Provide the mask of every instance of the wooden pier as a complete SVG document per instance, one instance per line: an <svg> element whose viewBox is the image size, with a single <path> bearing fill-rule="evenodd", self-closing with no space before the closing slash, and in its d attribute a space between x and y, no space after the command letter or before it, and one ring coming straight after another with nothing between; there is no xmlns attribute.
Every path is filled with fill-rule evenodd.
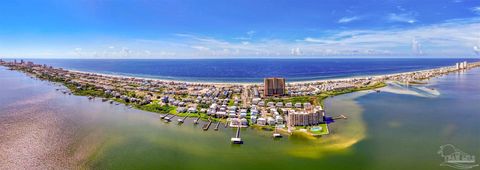
<svg viewBox="0 0 480 170"><path fill-rule="evenodd" d="M218 131L220 123L220 121L218 121L214 129L216 131Z"/></svg>
<svg viewBox="0 0 480 170"><path fill-rule="evenodd" d="M193 121L193 124L198 124L199 123L200 115L198 118Z"/></svg>
<svg viewBox="0 0 480 170"><path fill-rule="evenodd" d="M238 126L236 132L235 137L232 137L231 140L232 144L243 144L243 142L241 138L240 137L240 128L241 130L240 126Z"/></svg>
<svg viewBox="0 0 480 170"><path fill-rule="evenodd" d="M166 115L162 115L161 114L160 119L162 119L166 118L169 114L164 114Z"/></svg>
<svg viewBox="0 0 480 170"><path fill-rule="evenodd" d="M282 138L282 135L281 134L277 132L277 128L275 125L275 129L274 132L272 136L275 138Z"/></svg>
<svg viewBox="0 0 480 170"><path fill-rule="evenodd" d="M184 122L189 115L188 113L185 117L178 119L178 123L180 124L184 123Z"/></svg>
<svg viewBox="0 0 480 170"><path fill-rule="evenodd" d="M209 122L203 126L203 130L206 131L208 130L212 123L212 122L209 117Z"/></svg>
<svg viewBox="0 0 480 170"><path fill-rule="evenodd" d="M343 115L339 115L339 116L333 118L333 120L342 119L347 119L347 117Z"/></svg>
<svg viewBox="0 0 480 170"><path fill-rule="evenodd" d="M171 116L173 117L166 117L164 118L165 122L170 122L171 120L171 119L175 117L175 115Z"/></svg>
<svg viewBox="0 0 480 170"><path fill-rule="evenodd" d="M226 121L224 127L227 128L228 126L228 121Z"/></svg>

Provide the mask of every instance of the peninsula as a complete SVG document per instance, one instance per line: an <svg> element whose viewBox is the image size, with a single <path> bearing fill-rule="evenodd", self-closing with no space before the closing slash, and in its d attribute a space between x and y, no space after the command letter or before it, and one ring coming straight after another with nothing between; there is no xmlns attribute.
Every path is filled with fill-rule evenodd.
<svg viewBox="0 0 480 170"><path fill-rule="evenodd" d="M178 123L183 123L187 117L196 117L195 124L200 119L210 121L203 129L207 130L213 122L217 127L222 123L233 128L238 128L236 137L231 139L233 143L242 143L239 137L239 129L243 127L251 127L270 130L274 131L273 137L280 137L284 134L290 134L296 132L303 132L315 136L329 134L328 125L338 119L347 119L342 115L328 115L323 108L323 100L332 96L364 90L374 90L386 86L388 82L399 82L405 84L422 84L424 80L454 72L465 70L480 66L480 62L466 63L468 62L454 63L450 66L426 70L384 75L346 78L341 79L286 83L285 78L265 78L264 83L239 84L241 83L200 83L173 81L101 74L75 71L27 62L22 60L4 61L0 59L0 65L7 67L11 70L21 71L33 77L63 84L66 88L56 89L66 94L72 94L82 96L86 96L90 99L101 98L102 101L117 105L121 103L134 108L161 114L160 118L167 122L171 122L174 117L178 117Z"/></svg>

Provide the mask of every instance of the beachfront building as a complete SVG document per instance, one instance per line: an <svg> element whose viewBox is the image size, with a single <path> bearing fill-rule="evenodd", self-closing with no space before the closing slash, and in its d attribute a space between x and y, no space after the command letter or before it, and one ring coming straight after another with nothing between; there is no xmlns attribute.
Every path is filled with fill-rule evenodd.
<svg viewBox="0 0 480 170"><path fill-rule="evenodd" d="M319 124L323 122L324 110L319 106L318 106L313 109L306 110L300 111L290 110L288 113L288 117L287 124L290 126L304 126L315 125Z"/></svg>
<svg viewBox="0 0 480 170"><path fill-rule="evenodd" d="M285 93L286 88L285 87L285 79L283 78L265 78L264 81L264 95L265 97L270 96L283 96Z"/></svg>

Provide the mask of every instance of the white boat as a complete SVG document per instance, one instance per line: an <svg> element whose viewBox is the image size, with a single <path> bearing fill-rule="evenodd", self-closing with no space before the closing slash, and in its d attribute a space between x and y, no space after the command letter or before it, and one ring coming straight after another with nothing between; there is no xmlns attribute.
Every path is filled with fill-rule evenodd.
<svg viewBox="0 0 480 170"><path fill-rule="evenodd" d="M279 133L274 133L273 136L275 138L281 138L283 136Z"/></svg>

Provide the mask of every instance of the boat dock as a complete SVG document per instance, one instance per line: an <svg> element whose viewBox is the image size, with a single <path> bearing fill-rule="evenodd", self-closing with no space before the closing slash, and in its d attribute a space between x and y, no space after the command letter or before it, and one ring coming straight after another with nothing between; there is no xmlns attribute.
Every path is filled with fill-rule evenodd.
<svg viewBox="0 0 480 170"><path fill-rule="evenodd" d="M238 125L236 132L235 137L232 137L231 140L232 144L243 144L243 142L241 138L240 137L240 131L241 127L239 126Z"/></svg>
<svg viewBox="0 0 480 170"><path fill-rule="evenodd" d="M333 120L342 119L347 119L347 117L343 115L339 115L339 116L333 118Z"/></svg>
<svg viewBox="0 0 480 170"><path fill-rule="evenodd" d="M173 118L177 115L173 115L172 117L166 117L164 118L165 122L170 122L172 118Z"/></svg>
<svg viewBox="0 0 480 170"><path fill-rule="evenodd" d="M200 117L196 117L198 118L193 121L194 124L198 124L199 122Z"/></svg>
<svg viewBox="0 0 480 170"><path fill-rule="evenodd" d="M184 122L189 115L188 113L185 117L178 119L178 123L180 124L184 123Z"/></svg>
<svg viewBox="0 0 480 170"><path fill-rule="evenodd" d="M224 127L227 128L228 126L228 121L226 121Z"/></svg>
<svg viewBox="0 0 480 170"><path fill-rule="evenodd" d="M212 123L212 122L209 117L209 122L203 126L203 130L206 131L208 130Z"/></svg>
<svg viewBox="0 0 480 170"><path fill-rule="evenodd" d="M277 128L275 125L275 129L273 135L274 138L282 138L282 135L281 134L277 132Z"/></svg>
<svg viewBox="0 0 480 170"><path fill-rule="evenodd" d="M218 131L220 123L220 122L219 120L215 126L214 130L217 131Z"/></svg>
<svg viewBox="0 0 480 170"><path fill-rule="evenodd" d="M160 119L162 119L166 118L169 114L164 114L166 115L162 115L161 114Z"/></svg>

